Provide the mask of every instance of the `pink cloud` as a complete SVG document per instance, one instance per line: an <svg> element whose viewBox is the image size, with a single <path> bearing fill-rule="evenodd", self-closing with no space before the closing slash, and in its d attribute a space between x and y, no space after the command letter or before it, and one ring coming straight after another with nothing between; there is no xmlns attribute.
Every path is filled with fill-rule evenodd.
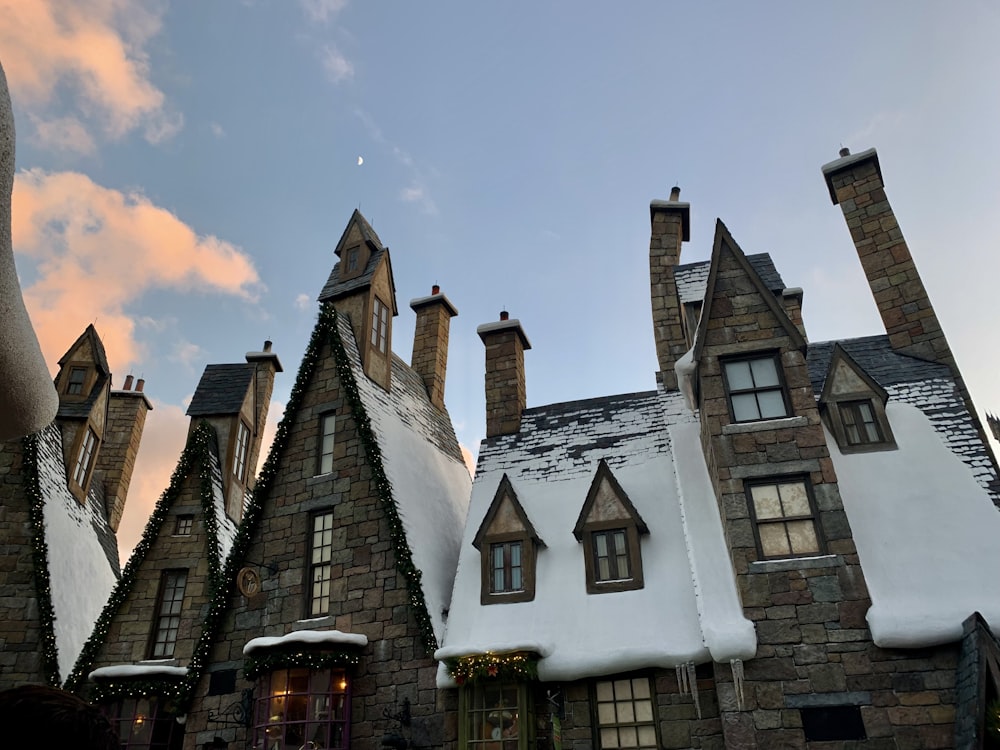
<svg viewBox="0 0 1000 750"><path fill-rule="evenodd" d="M141 364L142 349L136 337L135 322L124 308L148 290L158 288L226 294L252 300L262 287L252 260L236 246L213 236L201 236L172 213L155 205L139 192L125 193L98 185L82 174L70 172L54 173L33 170L16 175L13 199L12 233L15 254L33 264L37 277L23 287L24 297L47 361L55 362L76 334L97 318L113 372L125 373L133 364Z"/></svg>
<svg viewBox="0 0 1000 750"><path fill-rule="evenodd" d="M4 54L2 61L15 100L34 114L51 104L61 91L75 90L79 110L97 122L108 136L119 137L142 126L153 143L179 128L179 118L165 111L165 95L151 82L145 45L161 28L160 9L154 4L131 2L127 0L0 0L0 47Z"/></svg>

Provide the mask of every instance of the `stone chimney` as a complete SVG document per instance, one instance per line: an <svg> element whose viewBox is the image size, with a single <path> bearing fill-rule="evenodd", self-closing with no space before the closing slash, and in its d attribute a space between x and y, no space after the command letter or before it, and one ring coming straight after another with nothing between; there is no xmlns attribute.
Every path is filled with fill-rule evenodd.
<svg viewBox="0 0 1000 750"><path fill-rule="evenodd" d="M481 325L476 329L486 348L486 369L485 378L487 437L518 433L522 414L526 406L526 390L524 366L524 350L532 348L518 320L510 320L508 312L502 311L499 322Z"/></svg>
<svg viewBox="0 0 1000 750"><path fill-rule="evenodd" d="M653 327L658 363L664 387L668 389L677 389L677 381L673 365L688 349L683 330L680 305L676 290L674 271L679 262L682 242L690 240L690 205L679 201L680 188L673 187L669 201L654 200L650 202L651 233L649 262Z"/></svg>
<svg viewBox="0 0 1000 750"><path fill-rule="evenodd" d="M153 407L141 388L132 391L133 376L128 374L122 390L110 390L107 424L95 472L101 472L104 478L106 511L111 529L117 532L124 509L147 414Z"/></svg>
<svg viewBox="0 0 1000 750"><path fill-rule="evenodd" d="M439 286L433 285L430 296L410 300L410 307L415 311L417 316L411 362L411 367L422 377L431 403L439 409L444 409L444 401L449 335L450 319L458 314L457 309L440 290Z"/></svg>
<svg viewBox="0 0 1000 750"><path fill-rule="evenodd" d="M265 339L262 351L258 352L246 352L245 357L247 363L254 365L255 369L254 378L254 413L253 438L248 462L251 472L254 472L261 447L262 435L265 426L276 373L283 372L283 368L277 355L272 350L272 341Z"/></svg>

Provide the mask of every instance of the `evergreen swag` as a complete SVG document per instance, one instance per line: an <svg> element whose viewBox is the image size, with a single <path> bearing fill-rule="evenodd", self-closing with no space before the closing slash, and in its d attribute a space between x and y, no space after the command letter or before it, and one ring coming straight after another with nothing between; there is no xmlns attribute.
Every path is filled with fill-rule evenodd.
<svg viewBox="0 0 1000 750"><path fill-rule="evenodd" d="M235 590L236 575L241 568L260 524L264 507L274 489L275 479L305 395L316 371L324 344L329 344L340 380L342 392L346 394L372 474L372 479L387 518L397 568L406 580L411 609L419 627L423 644L428 653L433 653L437 644L420 583L421 573L414 564L403 526L381 458L381 453L365 408L338 329L338 315L332 305L324 304L306 350L287 404L285 413L277 428L269 455L259 475L222 573L221 584L212 600L189 666L186 693L180 703L181 710L189 709L198 681L209 663L212 646L219 636L230 598Z"/></svg>
<svg viewBox="0 0 1000 750"><path fill-rule="evenodd" d="M446 659L445 663L449 673L458 685L473 684L486 680L498 680L518 682L538 679L537 664L537 656L522 652L501 654L487 653Z"/></svg>
<svg viewBox="0 0 1000 750"><path fill-rule="evenodd" d="M142 698L154 696L165 700L164 707L168 712L175 712L179 701L184 692L184 683L180 679L158 678L149 679L126 679L111 681L97 681L92 692L92 700L97 703L106 703L125 698Z"/></svg>
<svg viewBox="0 0 1000 750"><path fill-rule="evenodd" d="M60 681L58 662L58 653L54 628L55 616L51 598L51 585L48 563L48 549L45 537L44 510L45 499L41 491L38 467L39 433L25 437L22 441L24 468L26 481L25 486L30 506L30 520L32 532L32 554L33 572L40 625L42 667L47 683L52 686L58 686Z"/></svg>
<svg viewBox="0 0 1000 750"><path fill-rule="evenodd" d="M275 652L259 657L249 656L245 657L244 674L247 679L253 680L260 675L279 669L307 668L312 669L325 669L331 667L357 666L359 662L359 657L355 651L299 651L295 652Z"/></svg>
<svg viewBox="0 0 1000 750"><path fill-rule="evenodd" d="M132 590L139 571L150 549L158 537L170 511L195 463L199 464L200 494L206 533L211 550L208 559L209 585L212 593L218 591L221 580L218 529L213 491L212 460L216 442L215 429L204 419L191 434L171 478L168 488L164 491L148 521L141 539L133 552L97 621L93 630L64 686L69 691L77 690L89 672L102 646L106 641L111 623ZM128 688L130 681L108 683L98 692L105 696L113 694L130 695ZM151 684L164 686L164 690L154 691L166 695L173 693L180 697L176 681L153 680Z"/></svg>

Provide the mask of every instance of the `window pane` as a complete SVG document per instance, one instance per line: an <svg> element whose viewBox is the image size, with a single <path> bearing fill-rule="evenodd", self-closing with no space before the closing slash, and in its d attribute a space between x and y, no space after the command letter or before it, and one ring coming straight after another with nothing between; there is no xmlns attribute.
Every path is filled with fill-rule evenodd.
<svg viewBox="0 0 1000 750"><path fill-rule="evenodd" d="M633 694L635 698L649 698L650 696L649 680L645 678L637 678L632 680L632 684Z"/></svg>
<svg viewBox="0 0 1000 750"><path fill-rule="evenodd" d="M652 702L648 700L642 700L635 703L635 720L639 722L652 722L653 720Z"/></svg>
<svg viewBox="0 0 1000 750"><path fill-rule="evenodd" d="M727 379L730 390L735 391L749 389L753 388L753 381L749 362L743 361L739 362L730 362L724 364Z"/></svg>
<svg viewBox="0 0 1000 750"><path fill-rule="evenodd" d="M605 749L612 749L620 747L618 740L618 730L614 728L608 729L601 729L600 735L601 741L601 747Z"/></svg>
<svg viewBox="0 0 1000 750"><path fill-rule="evenodd" d="M783 517L777 486L773 485L753 485L751 488L751 494L753 501L756 518L759 520L765 520Z"/></svg>
<svg viewBox="0 0 1000 750"><path fill-rule="evenodd" d="M786 536L784 523L770 523L768 524L762 524L758 527L762 550L765 557L776 557L790 554L790 550Z"/></svg>
<svg viewBox="0 0 1000 750"><path fill-rule="evenodd" d="M761 418L760 412L758 408L756 396L752 393L733 395L731 399L735 421L739 422L756 420Z"/></svg>
<svg viewBox="0 0 1000 750"><path fill-rule="evenodd" d="M780 484L779 488L784 515L788 517L803 516L807 516L811 515L811 509L809 503L808 494L804 483L798 482L799 483Z"/></svg>
<svg viewBox="0 0 1000 750"><path fill-rule="evenodd" d="M615 708L613 703L606 703L598 702L598 723L601 725L610 725L615 723Z"/></svg>
<svg viewBox="0 0 1000 750"><path fill-rule="evenodd" d="M639 746L642 748L648 748L652 749L657 747L655 728L654 726L639 726L638 731Z"/></svg>
<svg viewBox="0 0 1000 750"><path fill-rule="evenodd" d="M635 720L635 714L632 702L630 701L619 701L616 705L617 723L633 723Z"/></svg>
<svg viewBox="0 0 1000 750"><path fill-rule="evenodd" d="M628 699L632 698L631 681L629 680L618 680L614 682L615 696L617 700Z"/></svg>
<svg viewBox="0 0 1000 750"><path fill-rule="evenodd" d="M619 730L619 747L626 748L636 748L638 744L636 727L621 727Z"/></svg>
<svg viewBox="0 0 1000 750"><path fill-rule="evenodd" d="M761 418L778 418L787 416L787 412L785 406L781 390L757 392L757 396Z"/></svg>
<svg viewBox="0 0 1000 750"><path fill-rule="evenodd" d="M813 522L812 520L803 520L799 521L792 521L787 523L788 538L790 539L792 554L810 554L819 552L819 546Z"/></svg>
<svg viewBox="0 0 1000 750"><path fill-rule="evenodd" d="M607 701L609 702L614 700L613 686L611 682L598 682L596 688L597 700L603 702Z"/></svg>
<svg viewBox="0 0 1000 750"><path fill-rule="evenodd" d="M766 387L779 386L779 380L774 359L770 357L766 358L753 360L749 363L752 371L752 375L755 387L759 388Z"/></svg>

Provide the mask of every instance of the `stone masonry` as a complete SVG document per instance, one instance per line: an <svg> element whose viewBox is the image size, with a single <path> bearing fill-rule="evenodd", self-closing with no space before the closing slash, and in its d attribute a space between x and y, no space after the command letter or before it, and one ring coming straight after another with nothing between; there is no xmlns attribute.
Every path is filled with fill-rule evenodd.
<svg viewBox="0 0 1000 750"><path fill-rule="evenodd" d="M689 238L689 204L678 202L679 189L675 188L670 201L654 201L650 204L651 226L650 253L650 278L653 327L657 358L664 386L674 390L678 385L673 365L688 349L682 325L682 316L673 272L680 260L682 242Z"/></svg>
<svg viewBox="0 0 1000 750"><path fill-rule="evenodd" d="M102 472L105 485L105 494L109 523L113 531L117 531L122 516L147 413L153 407L142 391L121 390L111 391L108 410L108 423L98 460L97 471Z"/></svg>
<svg viewBox="0 0 1000 750"><path fill-rule="evenodd" d="M411 307L417 314L411 363L411 367L423 378L431 403L439 409L444 409L444 399L450 322L450 318L457 315L457 311L435 284L430 297L411 301Z"/></svg>
<svg viewBox="0 0 1000 750"><path fill-rule="evenodd" d="M485 346L486 352L485 378L487 437L519 432L522 414L526 406L526 389L524 365L524 350L531 347L518 320L509 320L507 313L502 312L500 322L479 326L477 331Z"/></svg>

